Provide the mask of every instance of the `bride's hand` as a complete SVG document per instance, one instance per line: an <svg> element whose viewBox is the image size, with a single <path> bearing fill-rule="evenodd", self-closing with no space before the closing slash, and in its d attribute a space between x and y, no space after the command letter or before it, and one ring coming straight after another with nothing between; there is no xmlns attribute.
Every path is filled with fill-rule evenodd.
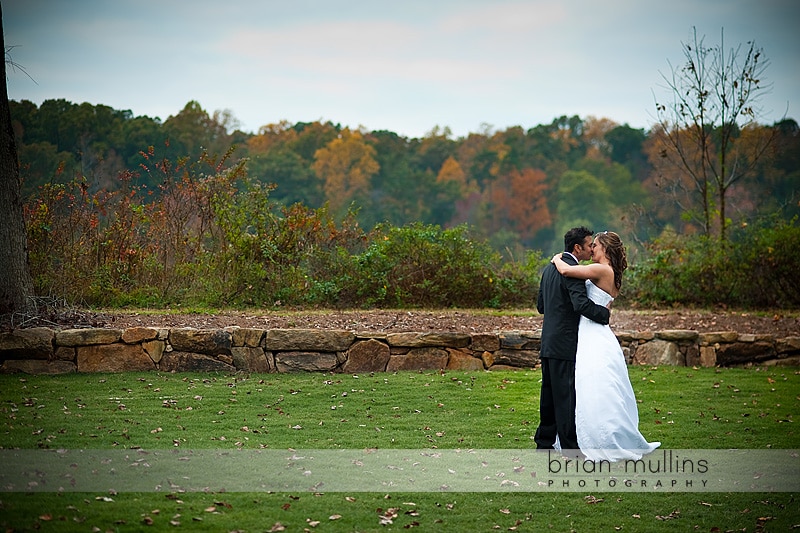
<svg viewBox="0 0 800 533"><path fill-rule="evenodd" d="M562 254L559 253L559 254L554 255L552 259L551 258L551 263L555 263L556 259L560 259Z"/></svg>

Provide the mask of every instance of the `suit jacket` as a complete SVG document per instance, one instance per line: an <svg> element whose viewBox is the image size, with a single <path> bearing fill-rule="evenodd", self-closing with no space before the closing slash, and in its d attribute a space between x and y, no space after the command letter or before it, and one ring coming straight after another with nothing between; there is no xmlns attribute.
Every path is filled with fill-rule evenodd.
<svg viewBox="0 0 800 533"><path fill-rule="evenodd" d="M544 270L540 284L537 302L537 310L544 315L541 343L540 357L575 361L577 348L579 319L581 315L601 324L609 324L610 312L608 308L594 303L587 297L585 280L560 275L554 264L550 263ZM574 257L565 253L561 259L572 265L578 264Z"/></svg>

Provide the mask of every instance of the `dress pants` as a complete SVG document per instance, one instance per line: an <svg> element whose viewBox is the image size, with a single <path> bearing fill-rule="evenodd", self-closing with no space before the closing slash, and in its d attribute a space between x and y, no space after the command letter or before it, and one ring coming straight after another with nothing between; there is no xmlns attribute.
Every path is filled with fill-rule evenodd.
<svg viewBox="0 0 800 533"><path fill-rule="evenodd" d="M551 358L542 358L542 382L540 402L540 423L534 437L538 449L553 449L557 435L561 450L578 450L575 417L576 396L575 391L575 362L571 361Z"/></svg>

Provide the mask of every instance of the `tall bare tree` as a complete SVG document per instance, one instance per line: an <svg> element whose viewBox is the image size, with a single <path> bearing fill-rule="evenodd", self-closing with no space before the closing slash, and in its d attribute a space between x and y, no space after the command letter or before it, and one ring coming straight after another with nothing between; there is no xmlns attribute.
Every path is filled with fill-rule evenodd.
<svg viewBox="0 0 800 533"><path fill-rule="evenodd" d="M711 236L716 232L720 240L725 240L729 221L726 212L726 196L731 186L752 171L774 138L775 128L759 128L757 123L761 110L757 106L759 98L772 87L763 78L769 62L754 42L749 42L744 53L741 45L726 52L722 30L719 45L707 47L694 29L692 43L682 43L685 62L681 66L672 68L669 76L662 74L671 103L656 103L659 124L653 130L659 145L660 161L654 161L661 171L665 187L675 192L683 192L683 198L693 204L680 206L701 224L705 234Z"/></svg>
<svg viewBox="0 0 800 533"><path fill-rule="evenodd" d="M17 152L11 120L6 77L6 63L9 61L2 30L2 9L0 5L0 39L5 55L2 65L0 95L0 314L15 312L30 313L35 312L34 290L28 262L28 252L27 241L20 190L20 176Z"/></svg>

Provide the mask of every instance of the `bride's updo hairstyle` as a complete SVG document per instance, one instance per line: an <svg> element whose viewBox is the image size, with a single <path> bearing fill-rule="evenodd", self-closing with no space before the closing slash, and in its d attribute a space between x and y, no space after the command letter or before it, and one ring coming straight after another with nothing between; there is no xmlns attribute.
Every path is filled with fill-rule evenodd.
<svg viewBox="0 0 800 533"><path fill-rule="evenodd" d="M600 242L604 247L606 256L609 260L614 273L614 281L616 289L620 290L622 282L622 275L628 266L626 252L619 235L613 232L606 231L596 235L596 240Z"/></svg>

